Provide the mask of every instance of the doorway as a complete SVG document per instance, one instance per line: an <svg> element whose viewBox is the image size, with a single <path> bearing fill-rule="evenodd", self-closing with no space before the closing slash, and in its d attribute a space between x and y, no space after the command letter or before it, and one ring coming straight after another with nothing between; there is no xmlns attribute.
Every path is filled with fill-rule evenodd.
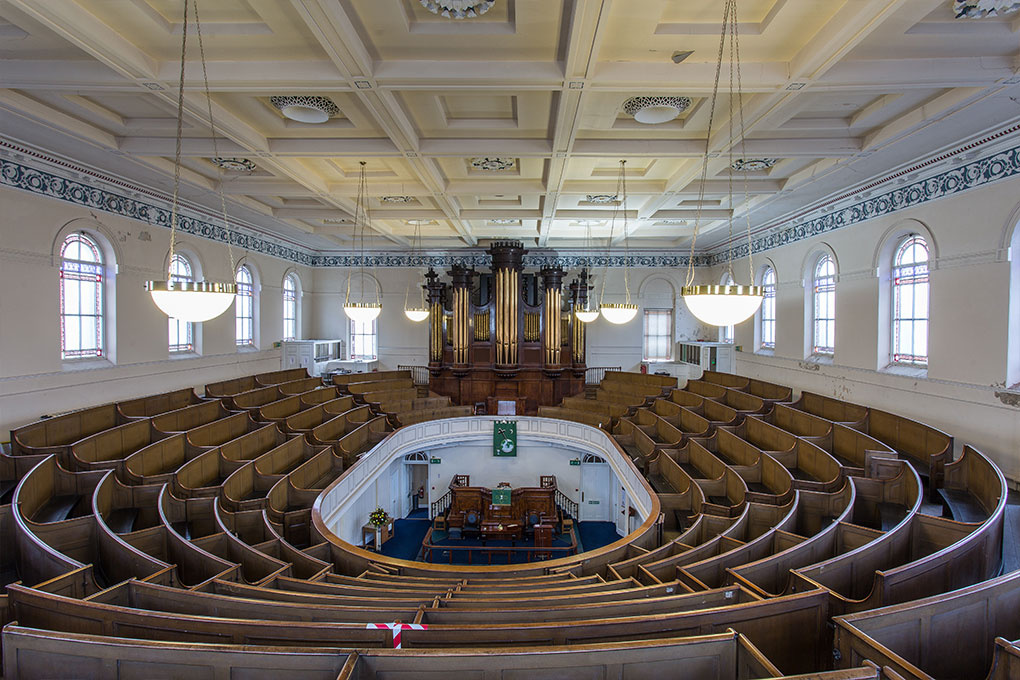
<svg viewBox="0 0 1020 680"><path fill-rule="evenodd" d="M598 456L586 453L581 463L581 494L579 506L579 521L610 521L610 505L613 473L611 468L605 460Z"/></svg>
<svg viewBox="0 0 1020 680"><path fill-rule="evenodd" d="M404 458L407 484L406 488L405 503L406 512L408 516L421 514L423 510L427 517L429 504L428 485L429 455L423 452L409 453Z"/></svg>

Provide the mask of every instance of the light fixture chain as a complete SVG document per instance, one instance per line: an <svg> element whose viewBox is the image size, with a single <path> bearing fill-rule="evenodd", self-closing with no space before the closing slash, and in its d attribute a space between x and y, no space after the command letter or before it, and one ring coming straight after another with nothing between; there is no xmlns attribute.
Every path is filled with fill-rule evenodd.
<svg viewBox="0 0 1020 680"><path fill-rule="evenodd" d="M198 0L193 0L195 16L195 22L200 54L208 116L213 147L214 158L219 158L217 134L213 114L207 71L207 67L198 8ZM236 278L235 263L234 255L232 250L231 237L223 187L223 169L219 168L220 181L218 183L218 193L225 232L228 254L231 270L231 276Z"/></svg>
<svg viewBox="0 0 1020 680"><path fill-rule="evenodd" d="M736 59L736 67L738 102L738 109L740 120L740 135L741 157L746 159L746 129L743 113L741 67L739 31L735 31L734 36ZM744 194L744 209L748 250L749 285L754 286L754 275L751 228L748 182L748 176L745 172L743 176ZM734 1L734 23L736 26L736 6Z"/></svg>
<svg viewBox="0 0 1020 680"><path fill-rule="evenodd" d="M728 125L729 134L728 153L728 199L729 215L727 220L728 236L727 243L732 243L733 235L733 215L735 211L733 196L733 164L734 98L734 72L736 59L735 48L736 16L735 0L727 0L727 7L731 20L728 25L730 37L729 50L729 70ZM730 282L735 283L732 258L727 256L727 269Z"/></svg>
<svg viewBox="0 0 1020 680"><path fill-rule="evenodd" d="M168 267L168 282L172 280L173 261L176 244L176 232L179 215L178 204L179 200L180 174L182 151L183 119L183 106L185 75L185 65L187 46L188 18L188 2L185 0L182 27L182 38L177 109L176 136L173 190L171 209L171 228Z"/></svg>
<svg viewBox="0 0 1020 680"><path fill-rule="evenodd" d="M610 234L607 242L606 257L604 265L603 278L599 299L599 304L600 308L603 306L606 283L608 275L609 262L611 258L611 253L612 245L615 235L615 226L620 204L619 199L622 190L621 175L618 173L615 192L617 200L615 203L611 218ZM625 266L625 284L626 282L626 264Z"/></svg>
<svg viewBox="0 0 1020 680"><path fill-rule="evenodd" d="M706 135L704 159L700 181L698 201L694 231L692 236L687 274L685 286L690 287L694 280L694 264L696 243L700 228L700 224L703 207L707 177L711 139L712 127L714 121L717 102L718 90L721 75L722 61L724 51L726 28L726 23L728 16L729 5L727 4L721 29L720 39L717 56L717 61L715 77L711 100L708 127Z"/></svg>

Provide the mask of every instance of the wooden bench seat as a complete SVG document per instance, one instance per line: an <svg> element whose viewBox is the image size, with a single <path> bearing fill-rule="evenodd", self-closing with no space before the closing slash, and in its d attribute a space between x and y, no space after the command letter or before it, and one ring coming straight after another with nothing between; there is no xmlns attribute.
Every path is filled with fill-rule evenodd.
<svg viewBox="0 0 1020 680"><path fill-rule="evenodd" d="M281 423L281 427L285 432L306 434L316 427L333 418L349 411L355 407L353 397L348 395L327 401L319 405L304 410L287 418Z"/></svg>
<svg viewBox="0 0 1020 680"><path fill-rule="evenodd" d="M106 404L42 419L11 431L11 449L15 456L57 454L65 464L69 464L69 450L71 445L84 438L122 424L123 420L115 404Z"/></svg>
<svg viewBox="0 0 1020 680"><path fill-rule="evenodd" d="M188 430L185 435L188 445L199 450L206 450L217 447L259 429L264 428L278 429L274 424L264 425L255 422L249 413L243 412Z"/></svg>
<svg viewBox="0 0 1020 680"><path fill-rule="evenodd" d="M370 393L406 390L415 389L413 381L409 378L402 379L378 380L364 382L348 383L340 388L348 393L354 395L357 401L363 395Z"/></svg>
<svg viewBox="0 0 1020 680"><path fill-rule="evenodd" d="M115 468L125 458L158 440L162 436L152 429L147 419L142 419L107 429L78 441L69 448L71 461L74 470L86 470Z"/></svg>
<svg viewBox="0 0 1020 680"><path fill-rule="evenodd" d="M940 430L905 417L874 409L868 409L868 414L861 427L866 433L889 446L913 465L923 477L927 478L930 489L937 489L943 485L943 467L952 460L953 450L953 438Z"/></svg>
<svg viewBox="0 0 1020 680"><path fill-rule="evenodd" d="M365 405L345 412L324 422L306 434L310 442L321 445L328 444L334 444L347 434L375 417L370 407Z"/></svg>
<svg viewBox="0 0 1020 680"><path fill-rule="evenodd" d="M469 405L465 406L453 406L431 409L421 409L405 412L397 413L395 417L399 426L405 426L430 420L471 416L474 412L474 408Z"/></svg>
<svg viewBox="0 0 1020 680"><path fill-rule="evenodd" d="M168 412L152 418L151 423L154 430L161 435L168 435L186 431L235 414L226 408L220 400L213 400L203 403Z"/></svg>
<svg viewBox="0 0 1020 680"><path fill-rule="evenodd" d="M282 422L303 411L339 398L338 390L334 387L320 387L312 390L288 396L260 407L253 414L253 418L260 422Z"/></svg>
<svg viewBox="0 0 1020 680"><path fill-rule="evenodd" d="M868 411L867 407L810 392L804 391L796 402L790 403L791 407L825 419L851 427L857 428L861 426L867 416Z"/></svg>
<svg viewBox="0 0 1020 680"><path fill-rule="evenodd" d="M540 406L538 410L538 416L571 421L576 422L594 427L600 428L605 424L607 427L611 421L610 417L601 415L595 412L562 407Z"/></svg>
<svg viewBox="0 0 1020 680"><path fill-rule="evenodd" d="M366 373L358 373L336 374L332 375L332 384L342 388L347 385L356 383L369 382L376 382L386 380L412 380L411 372L407 370L394 370L390 371L381 371Z"/></svg>
<svg viewBox="0 0 1020 680"><path fill-rule="evenodd" d="M126 420L144 419L170 411L201 403L205 401L195 393L194 388L183 388L183 389L116 403L118 413Z"/></svg>

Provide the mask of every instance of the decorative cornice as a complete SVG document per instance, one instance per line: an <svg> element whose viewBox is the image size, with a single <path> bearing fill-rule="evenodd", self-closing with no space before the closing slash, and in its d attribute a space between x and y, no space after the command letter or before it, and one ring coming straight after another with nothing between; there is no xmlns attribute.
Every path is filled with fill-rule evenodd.
<svg viewBox="0 0 1020 680"><path fill-rule="evenodd" d="M156 191L0 138L0 186L10 187L160 227L170 228L169 198ZM808 213L818 215L795 225L778 226L752 240L752 253L760 253L874 218L884 216L1020 174L1020 146L990 155L830 212L822 212L832 204L890 180L897 174L844 194ZM267 234L252 226L232 222L229 230L216 223L214 213L190 205L181 209L180 232L221 243L229 242L235 247L309 267L449 267L455 264L479 267L489 266L489 257L483 249L461 249L421 254L379 251L365 254L363 263L358 254L317 251ZM558 266L569 269L612 267L687 267L689 258L681 248L672 253L652 250L608 257L579 250L565 252L535 249L523 259L527 268ZM712 266L748 256L748 244L736 242L727 248L695 256L695 267ZM1017 132L1020 126L1014 126L945 154L924 161L913 167L923 167Z"/></svg>
<svg viewBox="0 0 1020 680"><path fill-rule="evenodd" d="M968 163L925 179L919 180L879 195L792 225L771 232L752 240L751 252L756 254L823 234L871 219L891 214L994 182L1020 175L1020 147L1015 147ZM731 259L740 259L748 256L748 244L744 242L710 254L711 265L717 265Z"/></svg>

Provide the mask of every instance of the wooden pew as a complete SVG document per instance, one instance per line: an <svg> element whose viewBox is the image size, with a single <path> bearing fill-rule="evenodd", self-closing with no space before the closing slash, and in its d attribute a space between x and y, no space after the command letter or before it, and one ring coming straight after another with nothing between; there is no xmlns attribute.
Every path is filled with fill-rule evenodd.
<svg viewBox="0 0 1020 680"><path fill-rule="evenodd" d="M874 610L836 617L835 647L841 654L841 665L851 665L855 659L867 658L890 669L898 678L932 680L936 678L985 678L992 669L996 637L1013 638L1020 635L1016 612L1020 610L1020 570L952 592Z"/></svg>
<svg viewBox="0 0 1020 680"><path fill-rule="evenodd" d="M217 382L205 385L204 392L206 398L212 398L219 399L255 389L264 385L257 383L254 375L251 375Z"/></svg>
<svg viewBox="0 0 1020 680"><path fill-rule="evenodd" d="M778 403L790 403L793 401L792 392L792 388L751 378L745 391L762 399L767 402Z"/></svg>
<svg viewBox="0 0 1020 680"><path fill-rule="evenodd" d="M263 425L255 422L247 412L242 412L227 417L195 428L189 429L186 434L186 438L188 445L200 450L206 450L220 446L262 427L276 429L275 424Z"/></svg>
<svg viewBox="0 0 1020 680"><path fill-rule="evenodd" d="M353 398L359 403L371 406L375 412L381 412L381 404L385 402L414 400L419 398L419 392L417 387L409 387L411 388L393 389L385 389L377 391L363 393Z"/></svg>
<svg viewBox="0 0 1020 680"><path fill-rule="evenodd" d="M161 436L153 431L148 420L142 419L107 429L78 441L70 447L70 460L72 469L79 470L109 469L117 467L124 458L156 441Z"/></svg>
<svg viewBox="0 0 1020 680"><path fill-rule="evenodd" d="M358 398L365 393L404 390L415 388L413 381L409 378L402 379L380 380L374 380L366 382L347 383L344 387L347 392Z"/></svg>
<svg viewBox="0 0 1020 680"><path fill-rule="evenodd" d="M119 414L125 421L149 418L170 411L201 403L205 400L198 397L193 388L185 388L175 391L116 403Z"/></svg>
<svg viewBox="0 0 1020 680"><path fill-rule="evenodd" d="M282 396L287 396L305 393L326 387L320 377L314 377L304 376L298 379L290 380L275 384L279 389ZM335 395L338 391L334 390Z"/></svg>
<svg viewBox="0 0 1020 680"><path fill-rule="evenodd" d="M310 378L306 368L294 368L264 373L255 375L254 379L257 385L266 386L280 384Z"/></svg>
<svg viewBox="0 0 1020 680"><path fill-rule="evenodd" d="M333 374L332 379L332 384L342 388L347 385L356 383L367 382L375 382L385 380L411 380L411 372L407 370L393 370L391 371L380 371L368 373Z"/></svg>
<svg viewBox="0 0 1020 680"><path fill-rule="evenodd" d="M379 416L364 423L342 437L335 446L336 453L342 456L348 461L352 461L360 454L368 451L376 445L390 433L392 429L384 416Z"/></svg>
<svg viewBox="0 0 1020 680"><path fill-rule="evenodd" d="M393 414L421 409L431 409L448 407L453 405L451 398L447 396L440 397L429 397L393 400L388 400L379 402L378 407L379 412Z"/></svg>
<svg viewBox="0 0 1020 680"><path fill-rule="evenodd" d="M473 415L474 411L472 406L469 405L465 406L450 406L441 408L429 409L422 409L406 412L396 414L397 426L401 427L425 421L447 418L463 417Z"/></svg>
<svg viewBox="0 0 1020 680"><path fill-rule="evenodd" d="M191 459L198 455L201 451L188 446L185 433L182 432L156 441L126 457L121 465L120 470L123 477L129 484L160 484L170 481L175 471Z"/></svg>
<svg viewBox="0 0 1020 680"><path fill-rule="evenodd" d="M862 428L867 434L888 445L917 468L921 475L928 477L929 488L933 490L943 486L943 467L953 459L953 437L930 426L890 413L870 408Z"/></svg>
<svg viewBox="0 0 1020 680"><path fill-rule="evenodd" d="M631 411L628 407L623 405L615 404L611 402L594 399L587 399L581 396L563 398L559 406L566 409L590 412L605 417L605 421L608 425L612 419L617 419L627 415Z"/></svg>
<svg viewBox="0 0 1020 680"><path fill-rule="evenodd" d="M862 426L867 416L869 408L830 397L804 391L796 402L790 403L791 407L834 422L858 429Z"/></svg>
<svg viewBox="0 0 1020 680"><path fill-rule="evenodd" d="M608 426L611 421L609 417L601 415L595 412L561 407L540 406L538 410L538 416L571 421L576 422L594 427L600 428L604 425Z"/></svg>
<svg viewBox="0 0 1020 680"><path fill-rule="evenodd" d="M654 401L651 410L655 414L684 434L685 438L708 436L712 427L711 423L704 417L674 402L660 398Z"/></svg>
<svg viewBox="0 0 1020 680"><path fill-rule="evenodd" d="M186 431L215 421L233 415L218 399L168 412L152 418L151 423L154 430L161 435L168 435Z"/></svg>
<svg viewBox="0 0 1020 680"><path fill-rule="evenodd" d="M39 463L43 461L49 454L11 456L0 450L0 506L9 505L12 501L14 491L18 481Z"/></svg>
<svg viewBox="0 0 1020 680"><path fill-rule="evenodd" d="M702 380L689 380L685 388L686 390L726 405L743 415L763 413L771 408L771 402L767 403L762 399L749 393L726 387Z"/></svg>
<svg viewBox="0 0 1020 680"><path fill-rule="evenodd" d="M774 458L788 469L795 478L795 487L803 489L829 491L842 487L843 475L842 468L834 458L818 446L754 417L748 417L741 424L728 429L738 436Z"/></svg>
<svg viewBox="0 0 1020 680"><path fill-rule="evenodd" d="M287 418L280 425L283 430L288 432L305 434L312 431L315 427L319 426L335 417L343 414L354 408L354 397L348 396L337 398L312 407Z"/></svg>
<svg viewBox="0 0 1020 680"><path fill-rule="evenodd" d="M685 390L672 390L668 400L689 410L709 421L712 427L735 424L744 417L734 409L722 403Z"/></svg>
<svg viewBox="0 0 1020 680"><path fill-rule="evenodd" d="M251 459L232 472L224 481L220 496L223 504L230 512L240 512L265 507L267 495L274 485L299 466L323 451L324 447L311 445L302 437L294 437L263 454Z"/></svg>
<svg viewBox="0 0 1020 680"><path fill-rule="evenodd" d="M700 380L733 389L745 391L749 384L749 379L745 377L723 372L704 370Z"/></svg>
<svg viewBox="0 0 1020 680"><path fill-rule="evenodd" d="M306 434L310 442L320 445L333 444L362 424L371 420L375 417L369 406L365 405L348 411L327 421L316 427Z"/></svg>
<svg viewBox="0 0 1020 680"><path fill-rule="evenodd" d="M756 460L748 464L728 466L743 479L746 488L745 495L748 502L785 505L792 500L795 492L793 477L789 470L769 455L758 455ZM691 439L685 447L674 451L669 449L668 454L683 466L688 463L696 469L713 472L717 469L709 462L714 459L720 465L728 467L707 448L701 440ZM749 458L753 457L754 451L745 447ZM741 446L735 441L734 446ZM718 477L718 472L712 476Z"/></svg>
<svg viewBox="0 0 1020 680"><path fill-rule="evenodd" d="M236 411L247 410L256 411L260 408L289 395L282 394L278 385L259 387L233 395L223 397L222 401L229 410Z"/></svg>
<svg viewBox="0 0 1020 680"><path fill-rule="evenodd" d="M327 402L339 398L338 390L334 387L320 388L288 396L260 407L253 414L253 418L260 422L274 422L279 423L284 421L288 418L310 408Z"/></svg>
<svg viewBox="0 0 1020 680"><path fill-rule="evenodd" d="M13 455L38 455L57 454L65 464L69 463L71 445L86 437L116 426L123 422L115 404L106 404L42 419L11 431L11 447Z"/></svg>

